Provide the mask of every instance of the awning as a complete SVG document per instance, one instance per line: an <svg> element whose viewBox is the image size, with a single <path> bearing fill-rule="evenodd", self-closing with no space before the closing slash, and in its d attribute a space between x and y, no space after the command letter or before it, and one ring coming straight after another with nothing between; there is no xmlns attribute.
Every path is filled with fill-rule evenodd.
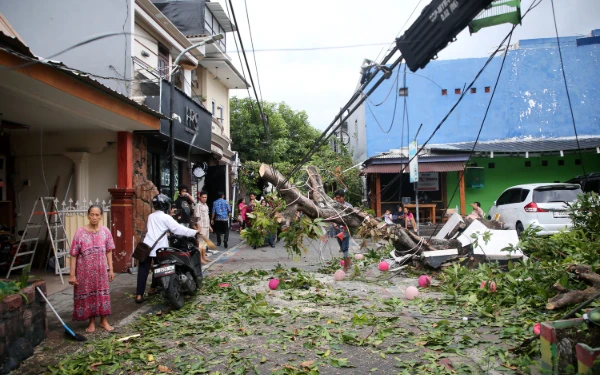
<svg viewBox="0 0 600 375"><path fill-rule="evenodd" d="M433 162L429 163L419 163L419 172L444 172L461 171L465 169L465 163L461 162ZM386 165L371 165L363 170L362 174L380 173L385 174L394 173L401 173L402 169L404 169L404 174L409 172L408 166L404 164L388 164Z"/></svg>

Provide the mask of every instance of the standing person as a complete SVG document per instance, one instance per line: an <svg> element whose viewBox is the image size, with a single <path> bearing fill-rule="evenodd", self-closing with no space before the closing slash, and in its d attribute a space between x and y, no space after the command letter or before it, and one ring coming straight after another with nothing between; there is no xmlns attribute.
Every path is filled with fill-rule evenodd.
<svg viewBox="0 0 600 375"><path fill-rule="evenodd" d="M247 207L244 201L244 198L240 198L237 202L238 212L238 221L240 224L240 230L244 229L245 225L246 217L246 207Z"/></svg>
<svg viewBox="0 0 600 375"><path fill-rule="evenodd" d="M337 240L344 258L344 272L348 272L348 270L351 264L351 260L349 255L350 233L348 228L344 225L338 225L334 223L333 225L337 235L343 233L342 239L336 235ZM348 207L352 208L353 206L349 203L345 201L345 190L337 190L334 194L335 201L344 207L344 211ZM344 216L342 212L340 212L340 216Z"/></svg>
<svg viewBox="0 0 600 375"><path fill-rule="evenodd" d="M229 228L229 215L231 212L231 208L228 202L224 199L226 195L222 192L217 193L220 198L213 202L212 213L212 217L211 224L213 225L217 238L217 246L221 246L221 234L224 234L223 242L225 250L228 248Z"/></svg>
<svg viewBox="0 0 600 375"><path fill-rule="evenodd" d="M87 209L89 224L79 228L74 235L70 251L70 273L69 284L74 285L74 303L73 320L79 321L90 320L85 332L95 332L95 317L100 315L100 326L107 331L115 330L107 321L107 316L111 314L111 307L109 283L114 280L112 253L115 246L110 230L99 224L102 218L103 210L99 205L92 205Z"/></svg>
<svg viewBox="0 0 600 375"><path fill-rule="evenodd" d="M144 302L143 296L145 291L147 279L152 262L155 258L157 249L164 248L169 246L166 234L168 232L178 235L190 237L194 237L198 232L183 225L176 222L174 218L168 214L171 208L171 199L167 196L163 194L158 194L152 200L153 208L156 210L147 217L147 232L143 242L152 248L148 257L143 261L139 263L138 270L136 296L136 303L140 303ZM157 293L156 289L157 285L156 281L153 277L151 288L148 295L152 295Z"/></svg>
<svg viewBox="0 0 600 375"><path fill-rule="evenodd" d="M196 228L200 234L208 238L209 236L209 232L212 232L213 230L210 224L210 212L209 208L207 204L207 192L202 190L199 194L199 201L196 206L194 212L197 219ZM208 247L204 240L200 237L198 241L198 246L200 250L201 254L201 260L202 264L206 264L210 262L209 261L206 256L206 252L208 251Z"/></svg>
<svg viewBox="0 0 600 375"><path fill-rule="evenodd" d="M252 213L257 204L256 199L256 194L254 193L250 193L249 195L250 199L249 203L246 207L245 216L245 226L249 228L250 226L251 228L252 221L251 219L248 215L248 213Z"/></svg>
<svg viewBox="0 0 600 375"><path fill-rule="evenodd" d="M271 232L267 230L267 241L270 247L274 248L273 236ZM260 206L264 209L266 209L268 206L266 199L264 199L260 201ZM267 251L263 249L262 251Z"/></svg>
<svg viewBox="0 0 600 375"><path fill-rule="evenodd" d="M188 189L186 185L179 185L179 195L175 202L176 209L178 210L176 217L177 222L187 227L191 226L190 225L190 219L192 212L192 206L195 202L191 195L188 193Z"/></svg>
<svg viewBox="0 0 600 375"><path fill-rule="evenodd" d="M485 213L484 212L481 208L481 203L476 201L471 204L471 206L473 210L467 217L467 219L476 220L474 219L480 220L484 218L485 217Z"/></svg>

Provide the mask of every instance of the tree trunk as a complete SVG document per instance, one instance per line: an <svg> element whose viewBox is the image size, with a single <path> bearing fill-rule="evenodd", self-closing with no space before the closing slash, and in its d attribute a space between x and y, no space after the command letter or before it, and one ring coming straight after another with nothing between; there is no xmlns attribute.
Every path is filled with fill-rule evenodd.
<svg viewBox="0 0 600 375"><path fill-rule="evenodd" d="M325 221L347 226L351 228L361 228L359 232L362 236L375 238L379 237L391 239L396 249L404 251L417 248L422 238L406 229L396 225L387 226L364 211L354 208L342 206L329 197L324 190L322 179L316 168L311 166L307 167L309 193L307 198L298 188L291 184L274 168L263 163L258 171L261 177L278 188L280 196L288 203L288 208L283 214L287 221L291 220L297 210L312 218L323 218ZM435 246L431 246L423 241L420 248L425 250L448 249L448 241L438 241Z"/></svg>
<svg viewBox="0 0 600 375"><path fill-rule="evenodd" d="M587 300L598 293L600 290L600 275L596 274L589 266L583 266L573 265L567 268L567 271L574 273L585 282L591 286L583 290L570 290L563 287L558 283L554 285L554 289L558 291L557 295L549 299L546 308L552 310L573 304L578 304Z"/></svg>

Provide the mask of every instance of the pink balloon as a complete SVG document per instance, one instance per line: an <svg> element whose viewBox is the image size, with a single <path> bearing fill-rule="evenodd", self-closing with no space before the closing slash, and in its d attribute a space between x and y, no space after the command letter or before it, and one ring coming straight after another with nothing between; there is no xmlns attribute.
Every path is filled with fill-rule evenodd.
<svg viewBox="0 0 600 375"><path fill-rule="evenodd" d="M540 323L536 323L534 326L533 331L535 335L540 335L541 331L541 325Z"/></svg>
<svg viewBox="0 0 600 375"><path fill-rule="evenodd" d="M496 292L497 286L496 288L496 283L493 281L491 281L489 285L489 291L494 292ZM487 282L485 281L483 281L480 286L481 289L485 289L486 287Z"/></svg>
<svg viewBox="0 0 600 375"><path fill-rule="evenodd" d="M280 282L279 279L271 279L268 285L271 290L275 290L277 289Z"/></svg>
<svg viewBox="0 0 600 375"><path fill-rule="evenodd" d="M379 270L382 271L388 271L389 269L389 264L387 262L383 261L379 263Z"/></svg>
<svg viewBox="0 0 600 375"><path fill-rule="evenodd" d="M421 288L426 288L430 286L432 278L430 276L426 275L421 275L418 279L418 283Z"/></svg>
<svg viewBox="0 0 600 375"><path fill-rule="evenodd" d="M340 281L344 280L346 274L345 273L343 270L337 270L334 274L334 278L336 281Z"/></svg>
<svg viewBox="0 0 600 375"><path fill-rule="evenodd" d="M361 260L365 257L364 256L363 254L355 254L355 256L354 256L356 260Z"/></svg>
<svg viewBox="0 0 600 375"><path fill-rule="evenodd" d="M405 295L407 299L412 300L415 298L419 295L419 292L417 288L413 286L409 286L405 291Z"/></svg>
<svg viewBox="0 0 600 375"><path fill-rule="evenodd" d="M223 287L228 287L231 285L228 283L222 283L218 285L220 286L219 287L225 288Z"/></svg>
<svg viewBox="0 0 600 375"><path fill-rule="evenodd" d="M341 266L344 266L345 265L345 261L343 260L341 260L340 263Z"/></svg>

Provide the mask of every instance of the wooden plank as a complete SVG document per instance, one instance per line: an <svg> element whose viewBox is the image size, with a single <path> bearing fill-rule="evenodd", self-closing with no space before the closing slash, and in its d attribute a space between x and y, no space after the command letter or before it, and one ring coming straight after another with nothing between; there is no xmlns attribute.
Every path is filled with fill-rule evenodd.
<svg viewBox="0 0 600 375"><path fill-rule="evenodd" d="M460 194L460 211L462 216L466 215L466 201L465 186L464 175L464 171L458 171L459 186Z"/></svg>
<svg viewBox="0 0 600 375"><path fill-rule="evenodd" d="M381 203L382 199L381 194L381 175L379 174L375 174L375 178L376 190L375 188L376 196L376 208L375 213L376 211L376 216L381 216Z"/></svg>

